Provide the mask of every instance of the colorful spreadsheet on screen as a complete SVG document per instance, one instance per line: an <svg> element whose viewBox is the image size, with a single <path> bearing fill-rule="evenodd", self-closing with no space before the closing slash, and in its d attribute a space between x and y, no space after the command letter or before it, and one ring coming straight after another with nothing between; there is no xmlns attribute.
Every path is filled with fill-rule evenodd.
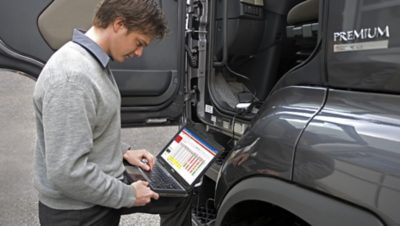
<svg viewBox="0 0 400 226"><path fill-rule="evenodd" d="M163 153L161 157L169 163L180 176L184 179L191 185L195 179L209 163L210 163L217 153L217 150L189 130L184 128L175 138L175 140L169 145L168 150Z"/></svg>

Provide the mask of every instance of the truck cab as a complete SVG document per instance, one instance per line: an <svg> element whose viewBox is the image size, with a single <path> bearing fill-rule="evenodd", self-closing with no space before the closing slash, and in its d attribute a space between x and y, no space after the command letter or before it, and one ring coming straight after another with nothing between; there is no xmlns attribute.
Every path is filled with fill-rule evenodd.
<svg viewBox="0 0 400 226"><path fill-rule="evenodd" d="M211 0L160 0L159 4L166 14L170 31L166 39L152 44L138 60L121 64L112 64L112 70L119 86L122 99L121 113L123 126L181 125L191 123L204 127L208 135L224 147L224 151L196 185L192 207L193 225L400 225L400 191L400 41L400 0L394 0ZM0 2L0 68L16 71L35 79L50 55L71 38L73 28L88 29L95 6L100 0L63 0L29 1Z"/></svg>

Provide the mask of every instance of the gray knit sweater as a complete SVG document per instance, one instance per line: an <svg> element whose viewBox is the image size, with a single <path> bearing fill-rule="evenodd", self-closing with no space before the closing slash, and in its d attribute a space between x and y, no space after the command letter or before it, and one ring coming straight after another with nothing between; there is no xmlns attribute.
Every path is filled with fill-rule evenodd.
<svg viewBox="0 0 400 226"><path fill-rule="evenodd" d="M116 208L133 206L135 201L135 192L132 186L124 184L120 180L124 170L122 162L122 148L120 137L120 108L121 98L115 81L110 71L101 67L94 57L79 45L73 42L69 42L56 52L50 59L42 71L36 84L33 100L36 118L37 135L35 155L34 184L39 193L39 200L47 206L57 209L81 209L99 205Z"/></svg>

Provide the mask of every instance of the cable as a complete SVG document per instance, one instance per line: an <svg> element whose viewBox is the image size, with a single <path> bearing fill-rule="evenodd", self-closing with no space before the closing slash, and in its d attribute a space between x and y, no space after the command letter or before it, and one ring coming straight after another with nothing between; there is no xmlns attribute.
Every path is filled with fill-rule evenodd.
<svg viewBox="0 0 400 226"><path fill-rule="evenodd" d="M239 113L240 112L236 112L236 114L234 114L232 121L232 138L234 141L235 132L235 128L236 118Z"/></svg>
<svg viewBox="0 0 400 226"><path fill-rule="evenodd" d="M248 81L250 81L249 77L241 74L232 70L229 66L228 63L225 63L224 66L228 71L236 76L237 76L244 79Z"/></svg>
<svg viewBox="0 0 400 226"><path fill-rule="evenodd" d="M219 62L214 62L213 66L221 66L225 67L228 71L235 75L244 79L248 80L250 79L246 76L236 72L232 70L229 66L227 62L228 58L228 43L227 45L228 39L227 35L228 19L228 0L223 0L223 27L222 31L223 41L222 60Z"/></svg>
<svg viewBox="0 0 400 226"><path fill-rule="evenodd" d="M206 222L210 221L209 220L208 211L208 202L210 201L214 201L214 199L212 198L208 198L206 201L205 205L206 217Z"/></svg>
<svg viewBox="0 0 400 226"><path fill-rule="evenodd" d="M238 109L234 109L236 110L234 116L233 114L232 123L232 134L231 139L226 143L231 144L232 144L232 148L235 144L234 143L234 138L235 134L234 130L236 121L236 117L238 116L240 112L239 113Z"/></svg>
<svg viewBox="0 0 400 226"><path fill-rule="evenodd" d="M199 212L200 198L200 194L197 194L197 200L196 209L196 213L199 217L200 216Z"/></svg>

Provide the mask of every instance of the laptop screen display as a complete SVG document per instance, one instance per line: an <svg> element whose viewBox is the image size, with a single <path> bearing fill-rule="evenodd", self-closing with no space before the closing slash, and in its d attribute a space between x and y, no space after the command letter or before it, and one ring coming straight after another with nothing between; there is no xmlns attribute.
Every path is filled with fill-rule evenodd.
<svg viewBox="0 0 400 226"><path fill-rule="evenodd" d="M172 142L167 148L161 155L162 158L184 179L190 186L199 175L213 159L217 154L218 150L213 147L188 129L186 127L178 134Z"/></svg>

